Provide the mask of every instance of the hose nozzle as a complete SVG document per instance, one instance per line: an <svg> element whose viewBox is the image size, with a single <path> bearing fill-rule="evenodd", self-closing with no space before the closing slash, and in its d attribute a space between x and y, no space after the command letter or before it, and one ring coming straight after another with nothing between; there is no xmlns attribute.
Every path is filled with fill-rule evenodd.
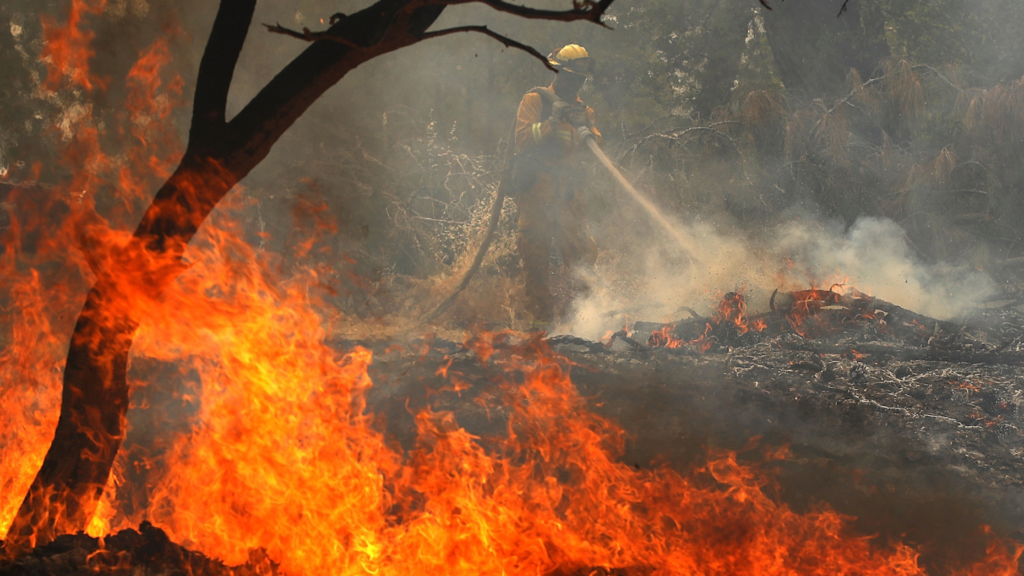
<svg viewBox="0 0 1024 576"><path fill-rule="evenodd" d="M593 139L595 138L593 134L590 129L586 126L582 126L577 128L577 134L581 143L587 139Z"/></svg>

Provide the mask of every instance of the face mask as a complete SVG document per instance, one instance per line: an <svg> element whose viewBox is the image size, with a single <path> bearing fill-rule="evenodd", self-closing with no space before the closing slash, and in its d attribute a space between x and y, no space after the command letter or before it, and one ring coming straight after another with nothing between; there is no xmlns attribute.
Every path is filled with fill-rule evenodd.
<svg viewBox="0 0 1024 576"><path fill-rule="evenodd" d="M583 86L588 78L581 75L563 71L556 78L554 85L555 91L563 98L575 95Z"/></svg>

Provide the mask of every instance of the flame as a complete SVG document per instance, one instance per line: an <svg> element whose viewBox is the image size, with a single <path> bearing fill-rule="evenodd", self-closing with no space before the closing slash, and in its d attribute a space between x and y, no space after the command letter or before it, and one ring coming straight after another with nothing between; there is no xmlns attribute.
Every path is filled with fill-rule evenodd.
<svg viewBox="0 0 1024 576"><path fill-rule="evenodd" d="M40 467L59 413L60 397L61 357L66 353L66 335L70 334L70 327L59 319L60 312L71 315L81 303L80 299L65 300L63 294L53 294L43 289L48 279L35 269L25 272L20 282L9 287L3 300L4 330L0 347L0 379L4 384L0 389L0 462L5 463L0 468L0 533L6 532L36 471ZM0 277L11 278L17 272L13 246L8 245L0 264ZM33 354L19 354L30 349Z"/></svg>
<svg viewBox="0 0 1024 576"><path fill-rule="evenodd" d="M835 333L847 323L854 322L864 322L880 320L869 306L872 297L848 285L846 280L831 284L828 290L813 288L788 292L783 295L789 301L781 305L779 310L784 316L787 323L794 332L808 338L814 338ZM879 324L884 327L884 321Z"/></svg>
<svg viewBox="0 0 1024 576"><path fill-rule="evenodd" d="M65 80L71 85L89 90L104 84L102 80L91 74L88 60L95 54L89 45L95 34L83 26L84 16L102 14L106 0L72 0L66 25L60 25L51 17L44 15L42 21L45 45L42 54L42 60L48 64L48 74L43 86L51 90L59 89Z"/></svg>
<svg viewBox="0 0 1024 576"><path fill-rule="evenodd" d="M739 334L744 334L748 332L750 328L747 323L746 314L747 307L745 300L740 292L730 292L724 296L714 314L713 321L720 324L725 323L730 323L735 326Z"/></svg>
<svg viewBox="0 0 1024 576"><path fill-rule="evenodd" d="M147 200L156 182L166 177L181 151L169 113L181 103L182 79L162 71L170 59L167 37L157 39L142 55L125 80L126 104L108 117L95 119L90 106L80 103L69 106L49 134L59 137L65 165L75 167L70 181L55 187L33 184L9 185L0 207L10 212L10 224L0 230L3 240L0 252L0 333L0 421L0 485L0 535L8 530L49 445L60 409L62 374L72 330L101 261L111 261L130 244L126 227L137 222L139 200ZM78 103L78 93L106 85L90 73L89 20L103 12L104 0L74 0L64 24L45 16L43 58L49 71L42 90L63 90L72 96L65 100ZM103 214L96 212L96 193L110 189L124 202ZM103 527L95 520L89 533L100 533ZM121 147L125 152L109 153L107 149ZM108 502L101 516L111 514ZM126 293L138 295L138 285ZM38 164L30 172L38 177Z"/></svg>
<svg viewBox="0 0 1024 576"><path fill-rule="evenodd" d="M160 466L164 468L146 514L175 539L229 563L244 563L252 549L263 548L285 573L332 574L482 573L545 574L621 569L658 574L923 574L914 550L903 545L885 546L848 532L848 519L825 508L802 515L769 498L771 478L738 462L736 453L721 453L687 476L663 466L641 471L619 461L626 432L615 423L591 412L571 382L569 362L553 353L541 339L518 341L513 334L476 334L466 344L504 375L498 402L510 412L506 435L485 442L461 428L451 413L424 409L414 416L419 440L407 455L387 444L366 404L372 353L358 347L344 354L331 349L304 278L276 281L233 231L212 232L207 253L191 252L192 266L160 303L168 314L153 314L140 331L135 354L181 365L198 374L200 407L191 431L177 439ZM1018 549L997 547L987 562L992 574L1014 574Z"/></svg>
<svg viewBox="0 0 1024 576"><path fill-rule="evenodd" d="M813 337L810 324L812 320L817 320L823 307L841 305L840 293L830 290L813 289L791 292L792 302L785 314L785 318L796 333L806 337ZM817 328L818 323L814 323Z"/></svg>
<svg viewBox="0 0 1024 576"><path fill-rule="evenodd" d="M654 346L670 348L678 348L688 345L695 345L700 352L705 352L712 347L715 330L723 326L731 327L735 335L739 336L752 332L762 332L768 328L767 322L762 318L758 318L751 324L747 315L747 304L741 291L728 292L722 297L709 322L705 323L705 332L695 339L688 341L677 338L673 333L677 326L673 324L664 326L660 329L653 332L646 343L650 346Z"/></svg>
<svg viewBox="0 0 1024 576"><path fill-rule="evenodd" d="M665 325L660 329L653 331L649 337L647 343L649 346L653 346L669 348L680 348L688 342L677 338L671 333L675 329L675 325Z"/></svg>

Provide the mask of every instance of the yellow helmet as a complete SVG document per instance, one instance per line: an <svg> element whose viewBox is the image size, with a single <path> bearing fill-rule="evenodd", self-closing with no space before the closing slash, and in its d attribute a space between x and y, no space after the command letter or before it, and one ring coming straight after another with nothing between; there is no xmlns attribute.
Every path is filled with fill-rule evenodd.
<svg viewBox="0 0 1024 576"><path fill-rule="evenodd" d="M593 59L589 57L587 50L578 44L569 44L552 53L547 57L550 64L560 70L590 76L593 71Z"/></svg>

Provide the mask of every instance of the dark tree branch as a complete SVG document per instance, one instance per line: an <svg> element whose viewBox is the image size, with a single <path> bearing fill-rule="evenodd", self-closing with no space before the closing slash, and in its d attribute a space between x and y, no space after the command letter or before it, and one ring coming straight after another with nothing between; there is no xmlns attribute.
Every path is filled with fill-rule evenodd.
<svg viewBox="0 0 1024 576"><path fill-rule="evenodd" d="M409 7L426 5L445 6L475 3L482 3L499 11L509 13L523 18L552 20L568 22L586 20L610 28L600 20L613 0L574 0L573 9L561 11L537 9L518 5L500 0L420 0ZM345 36L337 33L333 27L325 31L314 32L305 27L301 32L278 25L263 24L269 32L281 34L309 42L324 41L336 42L351 48L365 47ZM484 26L462 26L443 30L423 33L419 38L423 40L460 32L477 32L485 34L501 42L507 47L523 50L539 59L549 68L554 69L547 61L546 57L527 45L500 35ZM331 24L348 18L345 14L338 13L331 17Z"/></svg>
<svg viewBox="0 0 1024 576"><path fill-rule="evenodd" d="M489 29L485 26L480 26L468 25L428 32L421 35L421 39L425 40L462 32L476 32L484 34L504 44L506 47L518 49L526 52L543 63L550 70L557 72L556 68L549 63L548 58L530 46L511 39L509 37L501 35Z"/></svg>
<svg viewBox="0 0 1024 576"><path fill-rule="evenodd" d="M542 19L568 22L582 20L587 20L606 28L610 28L600 20L613 0L573 0L573 9L561 11L539 9L523 6L500 0L428 0L432 3L443 5L456 5L474 3L481 3L501 12L509 13L527 19Z"/></svg>
<svg viewBox="0 0 1024 576"><path fill-rule="evenodd" d="M443 11L444 6L423 6L411 9L418 2L407 0L381 0L372 6L340 20L327 30L331 35L347 39L361 48L356 49L335 41L315 41L279 73L229 122L229 131L238 143L224 158L227 163L232 173L243 169L246 173L269 153L270 147L325 91L337 83L348 71L375 57L417 43L421 36Z"/></svg>
<svg viewBox="0 0 1024 576"><path fill-rule="evenodd" d="M424 33L419 36L420 40L425 40L462 32L476 32L484 34L499 41L507 47L523 50L540 61L551 70L557 72L545 56L532 47L497 33L484 26L476 25L468 25ZM309 42L324 41L335 42L354 49L363 48L352 41L329 31L319 32L312 32L309 28L305 28L300 32L283 27L279 24L271 25L263 24L269 32L281 34Z"/></svg>
<svg viewBox="0 0 1024 576"><path fill-rule="evenodd" d="M256 4L256 0L224 0L220 5L210 36L200 63L195 91L190 141L197 139L204 131L222 128L225 122L227 97L238 57L243 46Z"/></svg>
<svg viewBox="0 0 1024 576"><path fill-rule="evenodd" d="M354 49L361 48L355 42L329 32L313 32L308 28L304 27L301 33L300 32L283 27L278 23L274 25L263 24L269 32L280 34L311 42L322 40L335 42Z"/></svg>

